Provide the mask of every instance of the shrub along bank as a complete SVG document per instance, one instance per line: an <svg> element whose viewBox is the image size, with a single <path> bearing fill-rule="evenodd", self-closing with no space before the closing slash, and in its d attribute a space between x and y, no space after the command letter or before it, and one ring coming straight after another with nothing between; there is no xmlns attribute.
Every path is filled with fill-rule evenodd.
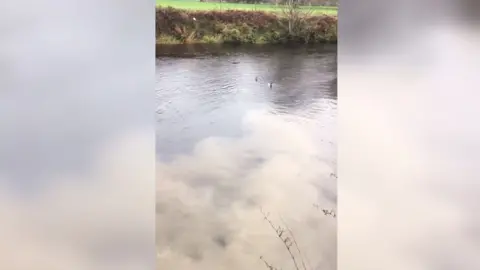
<svg viewBox="0 0 480 270"><path fill-rule="evenodd" d="M192 11L159 7L156 11L156 30L157 44L200 43L239 43L262 44L299 43L305 44L324 43L337 43L337 16L319 15L306 16L296 20L292 28L292 21L288 17L267 12L257 11L230 10L222 11Z"/></svg>

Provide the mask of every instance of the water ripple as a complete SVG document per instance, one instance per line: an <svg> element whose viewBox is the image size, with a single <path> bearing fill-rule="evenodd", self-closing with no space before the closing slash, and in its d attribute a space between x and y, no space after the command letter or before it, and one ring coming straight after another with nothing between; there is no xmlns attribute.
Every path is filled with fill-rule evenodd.
<svg viewBox="0 0 480 270"><path fill-rule="evenodd" d="M337 103L336 76L336 52L295 52L278 50L269 52L251 53L245 52L209 57L184 59L180 58L171 59L165 58L157 62L156 80L157 116L157 129L163 131L159 136L158 143L164 153L176 154L180 148L191 149L199 141L210 136L242 136L242 119L250 110L265 109L274 115L293 117L297 121L321 121L323 125L332 125L336 116ZM273 82L273 86L269 87L267 82Z"/></svg>

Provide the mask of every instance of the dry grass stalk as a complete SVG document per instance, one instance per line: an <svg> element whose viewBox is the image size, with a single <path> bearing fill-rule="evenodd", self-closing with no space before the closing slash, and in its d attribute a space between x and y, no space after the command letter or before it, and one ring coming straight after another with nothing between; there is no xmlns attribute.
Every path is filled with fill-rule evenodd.
<svg viewBox="0 0 480 270"><path fill-rule="evenodd" d="M296 270L300 270L299 263L298 265L297 259L292 251L292 248L291 248L294 243L292 234L287 230L287 232L284 227L279 226L275 226L275 225L269 217L269 213L265 213L262 208L261 210L260 210L264 218L269 224L271 228L275 231L278 238L280 239L287 250L291 258ZM303 266L304 265L305 265L302 258L301 258ZM267 267L271 267L272 266L267 263ZM269 268L272 269L277 269L275 268ZM265 262L265 260L261 259Z"/></svg>

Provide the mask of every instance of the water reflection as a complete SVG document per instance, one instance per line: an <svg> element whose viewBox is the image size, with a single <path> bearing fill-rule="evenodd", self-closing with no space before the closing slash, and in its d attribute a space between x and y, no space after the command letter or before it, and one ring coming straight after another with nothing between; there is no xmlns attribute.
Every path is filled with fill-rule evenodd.
<svg viewBox="0 0 480 270"><path fill-rule="evenodd" d="M259 209L270 212L272 221L280 226L284 220L294 232L311 269L336 269L336 224L334 219L326 217L314 205L329 209L336 206L336 180L331 176L335 171L336 149L335 129L337 104L336 97L336 52L322 49L278 49L264 48L235 48L201 57L179 58L161 57L157 63L157 228L158 269L240 270L249 269L261 269L266 266L259 259L260 255L278 268L288 269L292 263L288 254L262 216ZM267 83L274 82L271 89Z"/></svg>
<svg viewBox="0 0 480 270"><path fill-rule="evenodd" d="M224 54L198 58L160 58L157 62L157 111L158 131L157 150L159 157L167 157L192 150L194 144L203 138L211 136L241 136L241 120L247 111L254 109L265 109L275 114L295 114L313 118L319 117L319 111L328 111L329 116L334 117L336 113L336 52L322 50L288 49L247 52L234 50ZM268 87L268 82L273 82L273 88Z"/></svg>

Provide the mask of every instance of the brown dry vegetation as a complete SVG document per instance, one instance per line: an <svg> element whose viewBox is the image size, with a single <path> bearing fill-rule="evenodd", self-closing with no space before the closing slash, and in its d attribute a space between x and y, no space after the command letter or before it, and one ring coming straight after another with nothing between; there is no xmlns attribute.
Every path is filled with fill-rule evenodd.
<svg viewBox="0 0 480 270"><path fill-rule="evenodd" d="M289 33L287 18L271 13L256 11L229 10L225 11L189 11L171 8L163 8L161 7L156 9L156 28L157 44L170 43L268 43L272 44L292 42L299 43L324 43L337 41L337 18L333 16L323 15L316 15L306 17L293 33Z"/></svg>

